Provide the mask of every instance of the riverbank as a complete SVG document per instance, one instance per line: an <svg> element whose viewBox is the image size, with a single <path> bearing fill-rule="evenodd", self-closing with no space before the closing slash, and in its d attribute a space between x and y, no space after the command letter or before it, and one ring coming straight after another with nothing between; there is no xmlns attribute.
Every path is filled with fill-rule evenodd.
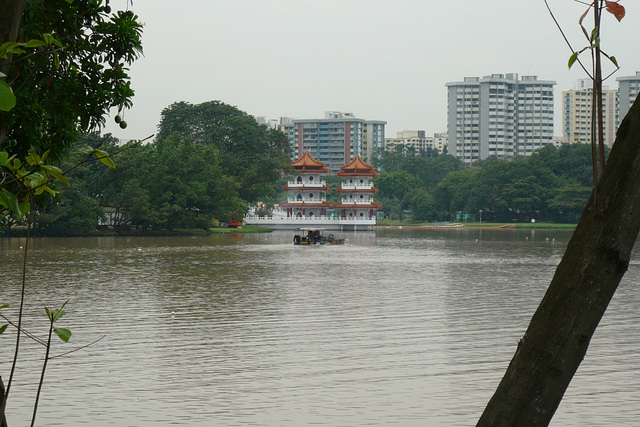
<svg viewBox="0 0 640 427"><path fill-rule="evenodd" d="M246 225L237 228L229 227L214 227L207 230L203 229L184 229L162 230L121 230L107 229L97 230L93 232L79 234L71 233L63 235L43 235L36 232L38 231L32 231L32 237L98 237L121 236L200 236L218 234L260 233L270 233L272 230L262 227L251 225ZM12 229L0 235L0 237L26 237L26 229Z"/></svg>
<svg viewBox="0 0 640 427"><path fill-rule="evenodd" d="M386 229L464 229L503 229L507 230L512 229L534 229L547 230L551 229L556 230L574 230L577 224L539 223L474 223L470 222L464 223L408 223L397 221L383 220L378 222L375 228Z"/></svg>

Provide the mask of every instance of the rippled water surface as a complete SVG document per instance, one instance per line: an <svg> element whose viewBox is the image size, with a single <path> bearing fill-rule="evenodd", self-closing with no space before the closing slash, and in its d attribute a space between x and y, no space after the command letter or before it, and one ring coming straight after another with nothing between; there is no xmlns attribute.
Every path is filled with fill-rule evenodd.
<svg viewBox="0 0 640 427"><path fill-rule="evenodd" d="M197 237L34 239L30 259L26 328L45 338L43 304L51 306L70 300L60 325L74 331L70 344L55 342L53 354L62 353L106 335L101 341L87 348L50 361L39 409L38 425L154 426L159 425L358 425L473 426L494 391L551 278L571 234L565 233L471 230L380 230L366 233L345 233L346 245L305 247L291 245L293 233ZM638 286L640 259L636 256L593 339L587 355L553 421L554 426L640 426L640 293ZM44 348L26 340L7 409L11 426L27 425ZM1 239L0 248L3 275L0 302L11 302L8 314L16 313L22 239ZM7 380L13 333L0 336L0 375Z"/></svg>

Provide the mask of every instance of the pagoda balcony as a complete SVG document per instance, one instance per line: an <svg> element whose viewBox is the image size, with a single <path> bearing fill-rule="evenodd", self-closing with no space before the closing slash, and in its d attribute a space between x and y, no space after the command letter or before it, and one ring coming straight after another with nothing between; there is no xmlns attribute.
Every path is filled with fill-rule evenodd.
<svg viewBox="0 0 640 427"><path fill-rule="evenodd" d="M289 181L287 183L287 187L292 188L321 188L327 185L325 180L321 180L317 182L311 182L307 181L303 182Z"/></svg>
<svg viewBox="0 0 640 427"><path fill-rule="evenodd" d="M321 198L307 199L298 200L297 198L293 197L294 198L289 198L287 199L287 203L294 204L320 204L326 202L326 197Z"/></svg>
<svg viewBox="0 0 640 427"><path fill-rule="evenodd" d="M341 188L341 189L348 190L370 190L374 188L373 183L363 184L352 184L342 183Z"/></svg>
<svg viewBox="0 0 640 427"><path fill-rule="evenodd" d="M360 200L356 201L352 199L351 200L343 198L342 198L341 202L345 205L349 205L364 206L374 203L375 202L371 199L367 200Z"/></svg>

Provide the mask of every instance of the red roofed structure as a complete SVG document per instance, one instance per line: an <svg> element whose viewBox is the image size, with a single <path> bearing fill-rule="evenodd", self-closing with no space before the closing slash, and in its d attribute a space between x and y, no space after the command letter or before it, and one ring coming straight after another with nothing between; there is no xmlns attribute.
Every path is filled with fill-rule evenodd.
<svg viewBox="0 0 640 427"><path fill-rule="evenodd" d="M286 208L287 214L287 218L321 217L327 215L327 209L331 207L331 203L326 200L326 192L330 190L325 181L320 179L321 175L329 174L331 171L327 168L325 163L317 161L310 154L306 150L302 157L290 165L295 171L294 180L287 183L282 189L289 192L289 196L286 202L279 203L281 207Z"/></svg>
<svg viewBox="0 0 640 427"><path fill-rule="evenodd" d="M337 175L346 179L337 192L342 194L342 202L334 204L334 208L341 210L341 218L348 219L367 219L375 221L376 211L380 209L382 205L374 201L372 195L378 193L378 189L373 184L370 179L377 177L378 173L373 166L363 161L360 156L356 156L351 162L341 168Z"/></svg>
<svg viewBox="0 0 640 427"><path fill-rule="evenodd" d="M331 189L321 177L331 173L326 164L313 158L307 150L301 157L290 164L294 171L293 177L282 189L288 192L287 200L278 204L281 209L268 216L257 216L254 211L248 213L244 220L245 224L253 224L275 229L299 229L305 227L332 230L372 230L376 222L376 211L381 208L381 204L373 200L373 195L379 193L370 180L378 176L374 168L365 162L358 156L342 168L336 175L346 180L337 191L342 195L341 202L335 204L326 200L326 193Z"/></svg>

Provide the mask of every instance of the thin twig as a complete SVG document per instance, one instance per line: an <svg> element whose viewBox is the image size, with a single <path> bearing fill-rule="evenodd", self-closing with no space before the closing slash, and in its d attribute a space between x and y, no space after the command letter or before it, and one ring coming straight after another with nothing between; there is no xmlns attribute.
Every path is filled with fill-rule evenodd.
<svg viewBox="0 0 640 427"><path fill-rule="evenodd" d="M23 328L24 329L21 329L22 333L33 340L44 346L46 346L46 342L43 340L32 334L28 331ZM4 315L0 314L0 317L4 319L6 321L12 326L16 328L18 328L18 326L8 318Z"/></svg>
<svg viewBox="0 0 640 427"><path fill-rule="evenodd" d="M53 359L59 357L61 357L80 350L88 347L98 342L107 336L103 334L103 336L92 342L86 345L82 346L70 351L60 354L54 356L50 356L49 359Z"/></svg>
<svg viewBox="0 0 640 427"><path fill-rule="evenodd" d="M546 6L550 14L561 34L570 49L573 54L576 51L572 48L571 44L565 34L552 11L547 1L548 0L544 0ZM589 72L581 61L578 56L577 61L583 69L587 75L591 78L593 78ZM589 5L592 3L584 3ZM581 3L583 2L575 0L578 2Z"/></svg>
<svg viewBox="0 0 640 427"><path fill-rule="evenodd" d="M22 282L20 298L20 304L19 308L17 332L14 355L8 383L6 387L5 396L7 400L9 393L17 364L19 349L20 345L21 329L26 289L26 272L27 262L28 246L30 238L30 232L32 227L33 213L33 209L29 215L23 261Z"/></svg>

